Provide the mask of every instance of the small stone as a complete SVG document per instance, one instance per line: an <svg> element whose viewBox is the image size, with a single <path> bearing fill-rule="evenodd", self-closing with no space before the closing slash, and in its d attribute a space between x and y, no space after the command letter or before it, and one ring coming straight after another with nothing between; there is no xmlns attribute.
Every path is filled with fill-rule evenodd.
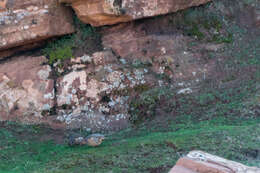
<svg viewBox="0 0 260 173"><path fill-rule="evenodd" d="M177 94L188 94L192 93L192 90L189 88L184 88L186 89L182 89L177 92Z"/></svg>
<svg viewBox="0 0 260 173"><path fill-rule="evenodd" d="M90 135L86 137L81 137L83 136L78 137L74 137L70 136L68 142L68 144L69 146L86 145L94 147L101 145L101 144L105 138L105 136L101 134L94 134Z"/></svg>

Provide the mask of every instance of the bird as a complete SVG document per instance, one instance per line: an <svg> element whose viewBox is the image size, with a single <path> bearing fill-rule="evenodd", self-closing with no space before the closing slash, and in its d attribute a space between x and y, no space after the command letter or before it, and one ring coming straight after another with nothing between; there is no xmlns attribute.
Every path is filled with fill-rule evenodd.
<svg viewBox="0 0 260 173"><path fill-rule="evenodd" d="M81 137L83 136L77 137L70 136L68 142L68 144L69 146L86 145L94 147L101 145L101 144L105 138L105 136L101 134L94 134L90 135L86 137Z"/></svg>

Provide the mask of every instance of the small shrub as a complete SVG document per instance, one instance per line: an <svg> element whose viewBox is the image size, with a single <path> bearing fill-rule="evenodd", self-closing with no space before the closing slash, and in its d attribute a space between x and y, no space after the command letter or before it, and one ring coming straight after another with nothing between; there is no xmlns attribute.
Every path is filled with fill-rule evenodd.
<svg viewBox="0 0 260 173"><path fill-rule="evenodd" d="M87 24L82 23L75 15L74 19L74 23L76 31L75 33L61 37L53 41L50 41L42 51L44 55L48 58L49 58L49 64L52 65L56 62L59 61L63 62L66 59L72 58L74 56L80 56L86 52L91 53L102 49L102 47L100 43L99 45L101 39L100 35L96 32L95 28L94 28Z"/></svg>
<svg viewBox="0 0 260 173"><path fill-rule="evenodd" d="M52 42L49 42L47 45L43 50L43 54L47 57L49 58L49 64L52 65L59 60L62 61L66 59L74 57L73 56L73 50L74 39L73 35L69 36L65 36L59 39Z"/></svg>
<svg viewBox="0 0 260 173"><path fill-rule="evenodd" d="M180 15L178 19L178 17L173 20L172 19L173 26L174 25L183 32L184 35L187 35L203 41L219 43L229 43L233 42L233 36L227 29L222 16L216 13L209 11L209 5L207 5L203 7L194 7L179 13Z"/></svg>
<svg viewBox="0 0 260 173"><path fill-rule="evenodd" d="M230 33L228 33L227 36L219 34L213 36L211 40L212 42L221 43L232 43L233 41L233 35Z"/></svg>
<svg viewBox="0 0 260 173"><path fill-rule="evenodd" d="M155 116L156 110L157 107L160 106L160 102L164 100L168 100L174 96L174 92L171 89L163 87L159 87L161 88L156 88L148 90L146 89L144 92L140 93L138 97L132 100L132 101L130 104L129 115L130 113L130 120L133 124L137 124L142 122ZM169 105L166 105L166 107L169 107ZM171 107L173 107L172 104Z"/></svg>

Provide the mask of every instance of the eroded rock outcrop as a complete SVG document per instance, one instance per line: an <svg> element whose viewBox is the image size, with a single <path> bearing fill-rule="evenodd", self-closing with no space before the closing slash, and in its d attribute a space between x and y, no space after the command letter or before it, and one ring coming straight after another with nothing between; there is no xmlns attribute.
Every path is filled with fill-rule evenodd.
<svg viewBox="0 0 260 173"><path fill-rule="evenodd" d="M46 62L46 58L42 56L38 57L16 57L16 58L1 64L0 65L0 120L20 120L25 123L38 122L44 113L44 112L48 112L54 105L54 81L49 78L51 74L51 69L49 65L42 65Z"/></svg>
<svg viewBox="0 0 260 173"><path fill-rule="evenodd" d="M216 156L200 151L191 151L187 156L187 157L182 158L177 162L175 167L169 172L172 173L260 173L260 168L253 167L249 167L239 163L232 161Z"/></svg>
<svg viewBox="0 0 260 173"><path fill-rule="evenodd" d="M128 111L129 108L128 103L129 97L132 91L137 87L144 85L148 85L152 81L147 82L145 75L149 72L145 69L135 69L127 67L117 59L117 57L109 50L101 52L96 52L91 56L85 55L71 60L71 64L68 69L70 72L58 79L57 86L57 103L59 115L57 119L67 124L68 126L73 128L83 126L95 131L96 130L115 130L127 127L129 118ZM62 72L67 70L57 70Z"/></svg>
<svg viewBox="0 0 260 173"><path fill-rule="evenodd" d="M142 20L137 20L130 23L124 23L110 27L104 27L100 29L103 35L102 42L103 51L92 54L86 50L76 52L76 56L84 54L83 56L56 62L51 69L45 62L45 57L21 57L8 59L0 61L0 120L16 118L26 122L34 122L34 118L42 122L47 116L53 119L47 123L58 122L70 128L78 128L83 127L93 131L108 130L117 130L128 126L131 118L140 115L146 118L158 113L164 102L158 103L157 94L154 89L170 88L170 100L183 94L194 93L200 91L200 86L209 84L221 87L229 85L230 79L229 74L219 67L225 66L225 59L230 55L222 54L227 46L227 42L234 42L233 38L227 30L227 26L223 24L222 17L214 19L212 24L210 17L203 15L194 17L192 12L187 18L186 12ZM32 44L41 44L37 41L56 35L73 32L69 20L63 12L63 7L47 5L55 0L41 1L32 0L26 2L22 1L0 0L0 55L10 56L13 50L21 50L25 47L30 48ZM154 1L96 1L83 1L66 0L73 5L76 5L86 13L87 19L95 25L107 24L107 20L113 23L125 21L167 13L193 5L197 5L206 1L166 1L159 1L158 9L151 8ZM245 10L242 16L243 20L236 19L241 26L255 26L259 19L254 11L253 22L243 22L252 16L244 17ZM126 10L123 15L107 9L109 9L117 5L113 2L123 3ZM160 106L150 108L149 99L155 97L153 101ZM147 98L149 103L134 105L143 98ZM217 7L210 5L208 11L212 11ZM130 110L142 110L138 114ZM30 37L36 33L38 33L37 37ZM91 44L86 41L81 44ZM52 72L53 80L49 78ZM145 107L149 109L142 112ZM14 9L6 10L13 6ZM205 37L199 38L200 34ZM233 15L230 11L229 17ZM142 95L152 90L146 95ZM208 25L204 26L201 22Z"/></svg>
<svg viewBox="0 0 260 173"><path fill-rule="evenodd" d="M136 1L130 0L96 0L92 1L86 0L59 0L60 2L71 3L71 4L78 16L80 20L86 23L89 23L94 26L98 26L109 25L133 20L138 19L170 13L178 11L193 6L197 6L212 0L185 0L187 1L179 0L140 0Z"/></svg>
<svg viewBox="0 0 260 173"><path fill-rule="evenodd" d="M25 50L29 48L37 46L37 45L31 43L39 42L48 38L62 35L67 34L74 32L71 11L66 7L60 6L56 0L30 0L26 1L22 0L5 0L0 2L0 52L4 50L16 47L16 48L8 52L0 53L0 57L10 56L14 52L18 50Z"/></svg>
<svg viewBox="0 0 260 173"><path fill-rule="evenodd" d="M256 15L256 24L260 29L260 9L259 11Z"/></svg>
<svg viewBox="0 0 260 173"><path fill-rule="evenodd" d="M186 43L194 41L191 38L180 34L173 34L174 28L169 28L169 20L165 16L164 18L156 20L158 26L154 26L154 20L148 20L144 23L123 24L113 27L104 31L103 42L104 47L112 49L115 53L127 62L141 66L146 66L155 74L164 76L171 81L177 81L172 84L184 88L184 90L180 90L180 93L185 92L191 92L190 86L200 82L206 78L215 71L216 60L204 60L208 58L203 53L203 51L210 51L214 52L223 49L223 44L216 44L212 43L200 45L201 46L192 48ZM158 83L162 84L167 84L167 80L158 80Z"/></svg>

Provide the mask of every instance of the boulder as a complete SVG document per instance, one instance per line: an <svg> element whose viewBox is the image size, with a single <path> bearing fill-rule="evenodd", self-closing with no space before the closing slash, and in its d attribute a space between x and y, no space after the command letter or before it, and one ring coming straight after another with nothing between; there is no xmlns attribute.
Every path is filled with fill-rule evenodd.
<svg viewBox="0 0 260 173"><path fill-rule="evenodd" d="M60 2L66 3L70 3L77 14L80 20L86 23L88 23L94 26L112 25L117 23L130 21L138 19L144 18L166 14L182 10L189 7L197 6L208 2L212 0L185 0L187 1L179 0L140 0L136 1L130 0L91 0L93 1L85 0L60 0Z"/></svg>
<svg viewBox="0 0 260 173"><path fill-rule="evenodd" d="M35 122L41 119L43 114L51 110L54 105L54 81L49 78L51 74L51 66L42 64L46 62L46 58L42 56L38 57L32 57L15 57L10 60L0 64L0 120L20 120L23 122L28 123Z"/></svg>
<svg viewBox="0 0 260 173"><path fill-rule="evenodd" d="M260 168L253 167L249 167L239 163L232 161L216 156L200 151L191 151L186 157L179 159L175 166L173 167L169 173L260 173Z"/></svg>
<svg viewBox="0 0 260 173"><path fill-rule="evenodd" d="M0 58L10 55L17 50L22 50L21 46L25 50L31 47L25 45L36 45L32 43L34 43L42 41L51 37L53 37L71 33L75 31L74 30L72 19L72 15L70 9L61 5L55 0L26 0L28 1L20 0L5 0L0 2L0 52L7 49L16 47L7 54L7 53L0 54Z"/></svg>

